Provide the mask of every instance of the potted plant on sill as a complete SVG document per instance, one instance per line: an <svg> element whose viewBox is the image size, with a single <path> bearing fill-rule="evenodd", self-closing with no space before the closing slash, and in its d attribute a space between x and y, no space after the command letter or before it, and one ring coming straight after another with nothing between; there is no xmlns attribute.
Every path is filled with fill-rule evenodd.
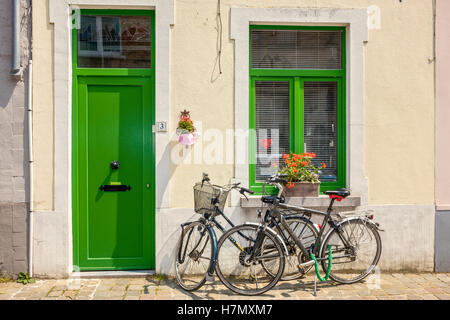
<svg viewBox="0 0 450 320"><path fill-rule="evenodd" d="M177 129L177 133L179 136L179 143L186 146L187 147L194 144L197 137L196 129L194 126L193 122L190 117L190 112L185 110L181 112L180 118Z"/></svg>
<svg viewBox="0 0 450 320"><path fill-rule="evenodd" d="M321 170L326 168L326 164L322 162L320 167L316 167L313 162L313 159L316 158L316 154L307 152L300 154L287 154L283 155L284 164L280 165L278 169L278 173L285 176L288 182L285 187L284 192L284 197L318 197L320 185L319 174Z"/></svg>

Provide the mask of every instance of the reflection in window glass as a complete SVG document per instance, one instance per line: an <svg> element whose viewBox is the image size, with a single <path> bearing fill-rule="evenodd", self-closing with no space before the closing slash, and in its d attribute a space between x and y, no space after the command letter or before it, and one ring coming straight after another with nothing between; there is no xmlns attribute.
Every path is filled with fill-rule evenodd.
<svg viewBox="0 0 450 320"><path fill-rule="evenodd" d="M337 70L342 68L342 31L310 30L258 30L252 30L251 46L252 62L251 67L257 69L298 69Z"/></svg>
<svg viewBox="0 0 450 320"><path fill-rule="evenodd" d="M323 161L328 167L322 170L321 181L337 181L337 86L337 82L305 82L304 87L304 135L305 151L316 153L317 157L314 164L319 165Z"/></svg>
<svg viewBox="0 0 450 320"><path fill-rule="evenodd" d="M256 181L264 181L269 177L274 174L275 168L271 167L273 163L280 164L282 155L289 153L290 109L290 93L289 82L285 81L256 81L255 86L256 102L255 100L256 130L256 161Z"/></svg>
<svg viewBox="0 0 450 320"><path fill-rule="evenodd" d="M78 67L85 68L151 68L151 24L150 17L146 16L100 16L82 15L80 28L78 31Z"/></svg>

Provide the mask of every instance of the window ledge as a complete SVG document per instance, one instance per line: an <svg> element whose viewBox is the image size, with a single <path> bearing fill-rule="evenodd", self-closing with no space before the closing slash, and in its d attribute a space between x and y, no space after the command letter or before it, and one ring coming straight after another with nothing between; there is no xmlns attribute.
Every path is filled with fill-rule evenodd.
<svg viewBox="0 0 450 320"><path fill-rule="evenodd" d="M330 203L330 198L327 196L321 196L317 197L294 197L286 198L286 204L311 208L321 208L328 207ZM357 207L361 205L361 196L350 196L341 202L336 201L333 207ZM261 196L250 196L248 201L243 197L241 197L241 208L256 208L261 207Z"/></svg>

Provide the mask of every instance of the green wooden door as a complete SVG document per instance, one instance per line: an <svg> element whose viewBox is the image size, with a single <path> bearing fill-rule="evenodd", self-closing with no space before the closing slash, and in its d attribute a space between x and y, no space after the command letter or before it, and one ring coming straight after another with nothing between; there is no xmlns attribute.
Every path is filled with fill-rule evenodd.
<svg viewBox="0 0 450 320"><path fill-rule="evenodd" d="M74 84L73 97L74 101L73 124L73 184L74 270L134 270L155 268L155 212L154 145L152 129L154 122L154 55L148 52L149 44L145 43L147 15L135 16L135 12L110 10L106 11L84 10L82 14L80 31L74 33ZM96 27L103 31L100 41L88 33ZM134 41L130 31L137 33L136 24L140 29L139 41ZM111 37L118 34L127 35L117 38Z"/></svg>

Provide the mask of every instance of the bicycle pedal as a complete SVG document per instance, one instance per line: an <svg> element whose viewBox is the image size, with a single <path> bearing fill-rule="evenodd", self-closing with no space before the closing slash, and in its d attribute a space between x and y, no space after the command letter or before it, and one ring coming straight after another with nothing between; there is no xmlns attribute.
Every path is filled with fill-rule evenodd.
<svg viewBox="0 0 450 320"><path fill-rule="evenodd" d="M215 280L215 279L214 275L211 275L207 274L206 277L206 281L210 282L214 282Z"/></svg>
<svg viewBox="0 0 450 320"><path fill-rule="evenodd" d="M297 266L299 271L303 274L307 273L306 272L305 268L304 268L300 265Z"/></svg>

